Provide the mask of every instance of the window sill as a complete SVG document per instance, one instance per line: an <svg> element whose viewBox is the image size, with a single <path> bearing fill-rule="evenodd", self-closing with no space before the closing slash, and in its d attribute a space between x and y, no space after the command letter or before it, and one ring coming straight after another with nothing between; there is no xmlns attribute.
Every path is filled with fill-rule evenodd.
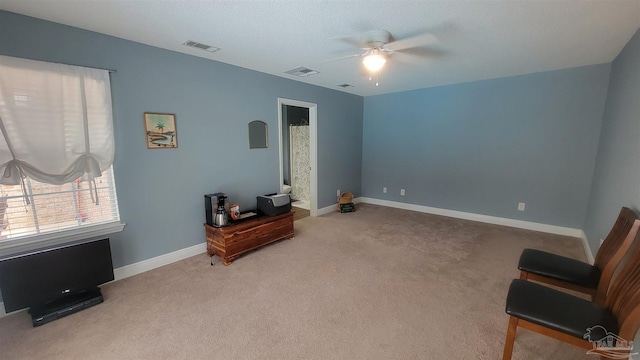
<svg viewBox="0 0 640 360"><path fill-rule="evenodd" d="M0 257L3 257L19 253L35 250L66 243L89 238L102 236L122 231L126 224L117 221L113 222L99 224L52 233L28 237L21 239L4 241L0 242Z"/></svg>

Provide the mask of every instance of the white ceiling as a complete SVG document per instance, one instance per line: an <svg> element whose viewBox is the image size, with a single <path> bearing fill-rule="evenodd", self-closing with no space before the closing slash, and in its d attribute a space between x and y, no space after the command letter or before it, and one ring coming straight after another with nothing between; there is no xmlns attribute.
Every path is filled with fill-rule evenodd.
<svg viewBox="0 0 640 360"><path fill-rule="evenodd" d="M580 66L612 62L640 26L640 0L596 0L408 1L397 0L365 1L276 0L272 1L186 0L0 0L0 9L102 33L162 48L193 55L308 83L364 96ZM356 35L373 29L386 29L398 40L428 31L437 37L438 43L428 47L430 56L419 61L406 56L393 55L379 74L379 86L368 80L358 56L336 61L327 60L361 52L357 48L335 38L341 36ZM221 48L220 52L212 53L180 45L189 39ZM301 78L283 73L300 66L319 71L317 75ZM345 83L355 86L343 89L336 85Z"/></svg>

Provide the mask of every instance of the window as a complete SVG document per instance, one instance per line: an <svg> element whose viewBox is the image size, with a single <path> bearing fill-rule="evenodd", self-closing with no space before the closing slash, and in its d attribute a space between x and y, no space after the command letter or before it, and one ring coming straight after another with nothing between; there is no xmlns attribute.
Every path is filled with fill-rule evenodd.
<svg viewBox="0 0 640 360"><path fill-rule="evenodd" d="M58 185L45 184L28 178L25 179L26 194L20 185L0 185L0 242L20 238L107 223L119 220L119 215L112 168L108 168L101 177L96 179L96 189L90 188L87 183L76 180L68 184ZM96 192L100 200L96 203L92 197ZM28 203L24 200L24 194L29 199Z"/></svg>
<svg viewBox="0 0 640 360"><path fill-rule="evenodd" d="M0 57L0 255L93 236L97 236L121 230L112 164L114 148L110 80L108 71L68 65L50 63L4 56Z"/></svg>

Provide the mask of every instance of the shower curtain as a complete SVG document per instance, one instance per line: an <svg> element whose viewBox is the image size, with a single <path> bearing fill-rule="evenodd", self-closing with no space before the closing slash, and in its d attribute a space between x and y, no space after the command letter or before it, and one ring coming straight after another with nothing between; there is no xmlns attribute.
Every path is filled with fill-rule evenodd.
<svg viewBox="0 0 640 360"><path fill-rule="evenodd" d="M300 125L298 126L290 126L290 156L291 162L290 166L291 172L291 197L295 200L300 200L309 201L310 187L310 166L309 143L309 125Z"/></svg>

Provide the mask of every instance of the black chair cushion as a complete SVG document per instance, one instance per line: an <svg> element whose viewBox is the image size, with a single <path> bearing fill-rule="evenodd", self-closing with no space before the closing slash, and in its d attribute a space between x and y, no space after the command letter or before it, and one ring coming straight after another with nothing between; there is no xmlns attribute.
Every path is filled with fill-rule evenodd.
<svg viewBox="0 0 640 360"><path fill-rule="evenodd" d="M583 286L589 288L596 289L602 272L597 268L587 263L566 257L534 249L524 249L520 257L518 267L521 271L525 271L530 273L544 276Z"/></svg>
<svg viewBox="0 0 640 360"><path fill-rule="evenodd" d="M518 279L514 279L510 286L506 306L506 313L514 317L521 319L582 339L589 328L599 325L608 331L617 334L619 330L618 324L613 314L608 310L601 307L590 301L534 283Z"/></svg>

